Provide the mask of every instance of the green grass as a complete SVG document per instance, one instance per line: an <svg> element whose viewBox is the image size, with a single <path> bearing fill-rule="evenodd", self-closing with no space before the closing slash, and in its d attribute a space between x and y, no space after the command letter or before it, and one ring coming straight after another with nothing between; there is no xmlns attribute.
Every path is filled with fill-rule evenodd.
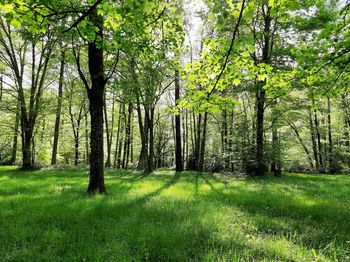
<svg viewBox="0 0 350 262"><path fill-rule="evenodd" d="M75 169L23 171L10 167L0 167L0 261L262 261L350 261L350 176L342 175L314 175L288 174L280 178L268 177L264 179L243 178L237 179L216 175L185 172L180 175L170 171L158 171L148 175L126 171L107 171L106 180L108 195L90 197L85 194L88 178L88 171Z"/></svg>

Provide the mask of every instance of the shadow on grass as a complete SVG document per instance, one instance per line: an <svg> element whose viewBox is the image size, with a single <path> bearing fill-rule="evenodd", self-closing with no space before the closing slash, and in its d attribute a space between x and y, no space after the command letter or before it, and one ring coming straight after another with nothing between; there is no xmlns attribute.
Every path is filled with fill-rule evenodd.
<svg viewBox="0 0 350 262"><path fill-rule="evenodd" d="M300 195L293 195L291 189L286 195L285 188L278 187L282 185L287 187L293 184L285 184L286 181L278 180L269 181L268 186L261 184L262 180L251 179L245 180L243 184L255 185L259 186L251 188L247 185L238 189L228 190L222 187L216 188L207 176L200 177L211 189L211 193L202 196L211 201L216 201L223 205L234 206L249 213L251 217L257 217L263 220L264 224L255 224L261 231L265 231L268 226L265 222L270 220L279 221L287 221L288 227L279 229L285 233L290 233L291 227L304 236L303 242L311 247L314 245L325 247L335 239L344 245L350 240L350 224L348 219L350 216L350 205L349 198L344 202L338 202L337 198L331 197L331 192L337 190L330 186L318 188L319 193L317 196L300 191ZM348 196L350 190L345 188L337 194L343 196ZM302 190L308 189L307 180L303 180Z"/></svg>
<svg viewBox="0 0 350 262"><path fill-rule="evenodd" d="M6 260L55 260L63 256L67 261L87 259L93 261L100 260L119 261L123 260L146 261L186 261L191 260L202 261L206 259L214 261L225 255L229 261L238 253L241 260L259 260L267 257L273 260L289 260L288 255L269 250L261 251L259 247L235 235L226 240L217 235L220 225L214 220L210 222L203 222L203 214L220 213L224 209L227 213L237 209L248 215L246 219L257 228L253 233L262 237L274 235L286 235L296 230L301 236L300 240L291 240L295 245L304 244L317 250L323 249L336 237L340 245L345 245L350 235L349 222L349 201L335 205L337 199L329 199L322 197L333 192L329 186L321 186L317 188L322 198L314 198L307 192L315 181L302 178L295 180L290 176L280 179L243 179L228 182L212 174L156 172L143 177L139 172L111 171L107 172L109 196L86 197L84 191L87 181L80 171L52 171L33 173L13 172L0 173L0 177L8 176L5 180L0 180L0 201L2 228L0 232L0 252ZM164 191L173 187L182 187L184 182L192 186L193 196L186 200L158 198ZM139 196L131 197L130 191L132 187L142 187L144 179L148 182L157 181L163 182L157 189ZM286 226L278 226L270 221L283 221ZM348 195L349 191L342 188L340 194ZM297 195L293 195L292 188L298 187ZM208 185L209 190L204 189L202 185Z"/></svg>

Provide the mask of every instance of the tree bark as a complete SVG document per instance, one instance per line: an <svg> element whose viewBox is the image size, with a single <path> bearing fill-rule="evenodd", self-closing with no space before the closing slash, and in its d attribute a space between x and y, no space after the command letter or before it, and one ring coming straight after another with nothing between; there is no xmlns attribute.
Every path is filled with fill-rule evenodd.
<svg viewBox="0 0 350 262"><path fill-rule="evenodd" d="M106 95L106 91L105 89L104 96L104 100L103 98L104 106L103 105L104 118L105 130L107 142L107 155L106 160L105 167L110 167L111 165L111 154L110 139L109 134L110 130L109 129L108 116L107 112Z"/></svg>
<svg viewBox="0 0 350 262"><path fill-rule="evenodd" d="M121 125L122 117L125 105L121 103L119 106L118 117L118 121L117 134L115 151L114 160L114 168L120 168L121 160L121 144L122 138L121 133L122 128Z"/></svg>
<svg viewBox="0 0 350 262"><path fill-rule="evenodd" d="M315 129L313 123L311 107L309 110L309 120L310 130L312 146L314 157L316 170L319 171L320 168L319 161L317 146L316 138L315 133Z"/></svg>
<svg viewBox="0 0 350 262"><path fill-rule="evenodd" d="M327 96L327 111L328 129L328 160L329 164L328 167L329 173L335 173L335 169L333 153L333 146L332 131L331 112L331 105L330 98L331 97Z"/></svg>
<svg viewBox="0 0 350 262"><path fill-rule="evenodd" d="M125 133L124 148L123 159L122 163L122 167L127 169L128 167L129 158L130 152L131 134L131 118L133 106L132 103L129 103L128 106L128 111L125 128Z"/></svg>
<svg viewBox="0 0 350 262"><path fill-rule="evenodd" d="M227 109L225 108L222 112L222 142L221 140L222 146L222 157L224 164L225 169L229 168L229 164L228 149L229 145L228 144L228 128L227 113Z"/></svg>
<svg viewBox="0 0 350 262"><path fill-rule="evenodd" d="M256 133L256 163L255 176L262 176L265 174L264 151L264 117L265 105L266 93L264 89L264 85L266 84L266 80L262 81L258 81L257 86L256 97L257 101L256 106L257 106ZM263 5L264 27L263 37L262 52L262 57L261 62L266 64L270 64L270 59L272 48L272 44L273 40L271 32L271 24L272 18L270 13L271 9L268 5L266 11Z"/></svg>
<svg viewBox="0 0 350 262"><path fill-rule="evenodd" d="M140 103L141 102L137 101L137 109L139 126L141 141L141 149L139 157L139 160L137 169L140 170L148 170L148 149L149 151L148 145L149 131L147 118L148 118L146 110L145 111L144 124L143 121L141 107Z"/></svg>
<svg viewBox="0 0 350 262"><path fill-rule="evenodd" d="M103 130L104 124L103 115L104 97L105 81L104 73L103 50L102 44L103 34L103 18L98 15L96 7L89 16L89 20L96 26L97 30L96 34L97 34L95 41L88 43L88 57L89 71L91 79L91 87L88 91L89 104L89 108L91 119L91 133L90 137L91 145L91 151L90 178L87 193L106 193L104 181L104 147Z"/></svg>
<svg viewBox="0 0 350 262"><path fill-rule="evenodd" d="M198 171L204 171L204 165L205 149L206 143L207 125L207 120L208 114L206 111L204 114L203 127L203 129L202 140L198 142L200 142L200 147L199 162Z"/></svg>
<svg viewBox="0 0 350 262"><path fill-rule="evenodd" d="M85 126L85 159L86 157L85 161L86 165L89 165L90 163L89 145L89 141L88 118L87 110L84 102L84 110Z"/></svg>
<svg viewBox="0 0 350 262"><path fill-rule="evenodd" d="M57 106L55 123L54 134L53 148L52 151L51 165L56 165L57 163L57 152L59 136L60 124L60 120L62 104L63 88L64 69L65 67L65 51L62 51L61 54L60 73L59 77L58 94L58 102Z"/></svg>
<svg viewBox="0 0 350 262"><path fill-rule="evenodd" d="M281 176L281 151L280 144L278 136L278 127L277 122L278 114L277 116L276 106L277 102L275 99L272 103L272 117L273 117L271 125L272 127L272 151L271 172L273 172L275 176Z"/></svg>
<svg viewBox="0 0 350 262"><path fill-rule="evenodd" d="M265 174L264 153L264 137L263 139L264 131L264 113L265 95L265 90L260 87L258 91L256 96L257 98L257 111L256 132L256 166L255 175L258 176L262 176Z"/></svg>
<svg viewBox="0 0 350 262"><path fill-rule="evenodd" d="M183 170L182 151L181 132L181 128L180 113L179 113L175 115L175 164L175 168L176 172L182 172ZM180 79L179 70L175 70L175 106L177 106L180 98Z"/></svg>
<svg viewBox="0 0 350 262"><path fill-rule="evenodd" d="M199 170L200 151L201 147L200 148L201 136L202 114L199 114L196 126L197 135L195 137L195 145L194 162L194 170Z"/></svg>
<svg viewBox="0 0 350 262"><path fill-rule="evenodd" d="M12 150L11 159L10 161L11 165L15 165L17 158L18 137L19 131L20 112L20 107L19 98L17 102L16 115L14 129L13 143Z"/></svg>
<svg viewBox="0 0 350 262"><path fill-rule="evenodd" d="M112 98L111 125L109 126L107 109L106 98L106 93L105 91L104 98L104 115L106 131L107 145L107 156L106 160L105 167L112 167L111 160L112 142L113 136L114 118L114 103L115 105L114 97Z"/></svg>
<svg viewBox="0 0 350 262"><path fill-rule="evenodd" d="M76 167L79 163L79 150L80 132L80 126L82 117L83 117L82 113L83 109L83 105L80 106L79 112L77 117L75 118L73 114L72 109L71 101L70 100L69 107L69 111L70 119L74 137L74 161Z"/></svg>
<svg viewBox="0 0 350 262"><path fill-rule="evenodd" d="M319 123L318 119L317 112L318 111L314 110L314 131L316 132L317 146L319 161L319 170L320 172L324 172L324 168L323 157L322 147L321 136L319 128ZM314 101L313 102L314 104Z"/></svg>
<svg viewBox="0 0 350 262"><path fill-rule="evenodd" d="M148 161L148 172L152 172L154 169L154 107L151 107L148 112L148 118L149 136L149 144Z"/></svg>

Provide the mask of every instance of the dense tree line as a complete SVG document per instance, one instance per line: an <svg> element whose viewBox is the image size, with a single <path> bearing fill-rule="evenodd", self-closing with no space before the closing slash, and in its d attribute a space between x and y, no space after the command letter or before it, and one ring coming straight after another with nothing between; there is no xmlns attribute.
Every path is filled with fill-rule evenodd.
<svg viewBox="0 0 350 262"><path fill-rule="evenodd" d="M190 3L179 1L101 1L13 1L1 2L0 37L0 103L1 119L0 155L2 163L21 165L25 169L40 165L90 165L89 193L104 193L104 168L135 168L148 172L164 167L182 170L243 172L254 175L263 175L269 170L279 177L284 170L323 172L335 173L349 169L350 158L349 29L349 4L336 1L285 1L281 0L203 1L201 10L193 11Z"/></svg>

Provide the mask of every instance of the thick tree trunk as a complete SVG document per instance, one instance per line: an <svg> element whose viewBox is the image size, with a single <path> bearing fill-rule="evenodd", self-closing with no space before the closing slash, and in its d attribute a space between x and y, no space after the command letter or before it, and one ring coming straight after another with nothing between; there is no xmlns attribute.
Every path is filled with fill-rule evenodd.
<svg viewBox="0 0 350 262"><path fill-rule="evenodd" d="M53 147L52 152L51 165L56 165L57 163L57 152L59 136L60 122L61 110L62 106L63 86L64 71L65 65L65 51L62 51L61 55L60 72L59 80L58 93L58 101L56 113L56 118L55 122L54 135Z"/></svg>
<svg viewBox="0 0 350 262"><path fill-rule="evenodd" d="M104 174L104 145L103 136L104 134L103 129L104 125L103 120L104 93L105 85L104 69L102 41L103 37L103 18L97 14L96 8L90 15L89 19L97 28L97 36L95 42L90 42L88 45L88 55L89 71L91 78L91 89L88 89L89 107L91 119L91 134L90 138L91 144L91 151L90 178L87 193L105 193Z"/></svg>
<svg viewBox="0 0 350 262"><path fill-rule="evenodd" d="M182 151L181 132L181 128L180 113L175 115L175 164L175 168L176 172L182 172L183 170ZM180 79L179 70L175 70L175 106L179 105L178 104L178 100L180 99Z"/></svg>
<svg viewBox="0 0 350 262"><path fill-rule="evenodd" d="M32 168L32 129L27 122L28 121L23 120L23 114L21 123L22 127L22 168L24 169L28 169Z"/></svg>
<svg viewBox="0 0 350 262"><path fill-rule="evenodd" d="M265 83L266 85L266 80L262 81L258 81L257 85L256 98L256 108L257 106L256 114L257 112L256 119L256 161L255 176L262 176L265 174L264 151L264 116L265 106L266 92L264 89ZM270 59L273 46L273 36L271 27L271 23L273 19L270 12L272 8L268 7L266 11L264 5L263 7L264 27L262 49L262 54L261 61L255 61L267 64L270 64Z"/></svg>
<svg viewBox="0 0 350 262"><path fill-rule="evenodd" d="M103 134L103 88L93 87L89 92L90 107L89 105L91 120L91 133L90 137L91 145L91 150L90 179L88 189L87 191L90 193L105 193L104 178L104 157Z"/></svg>

